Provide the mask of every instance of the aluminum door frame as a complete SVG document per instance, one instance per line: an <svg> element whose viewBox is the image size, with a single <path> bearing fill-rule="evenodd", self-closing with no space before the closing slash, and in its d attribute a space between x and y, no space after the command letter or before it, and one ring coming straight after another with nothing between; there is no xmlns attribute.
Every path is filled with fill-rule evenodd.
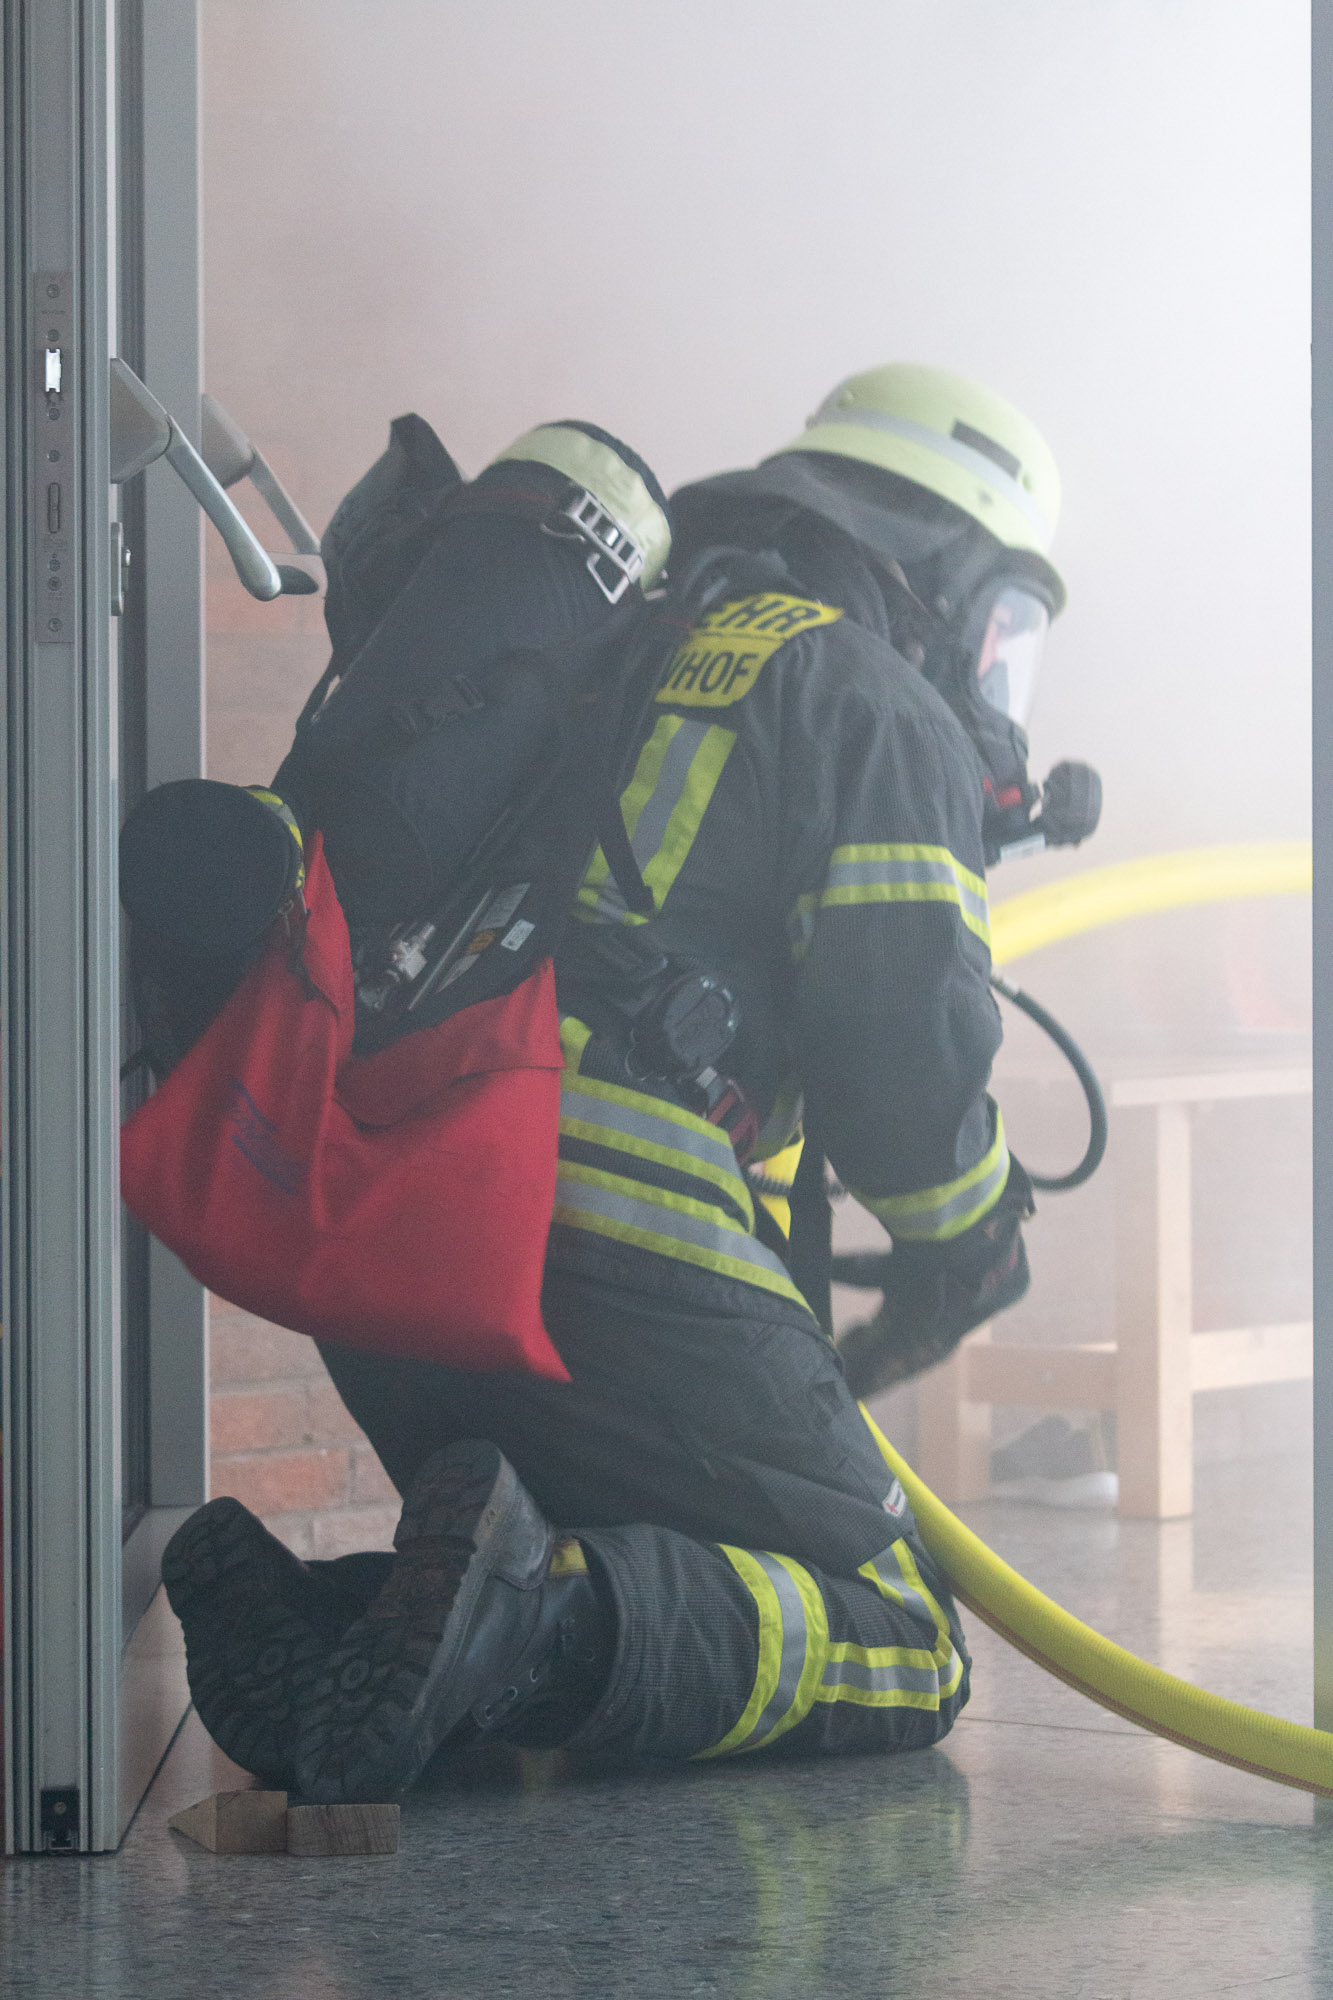
<svg viewBox="0 0 1333 2000"><path fill-rule="evenodd" d="M0 601L6 636L0 800L5 842L0 939L0 1139L3 1338L5 1851L113 1849L185 1707L177 1631L160 1604L140 1624L165 1529L206 1495L207 1376L203 1293L166 1254L154 1249L150 1278L150 1512L121 1553L118 1122L119 926L115 889L119 708L109 566L114 498L107 479L107 362L114 345L115 0L1 0L5 269L5 491ZM188 432L197 427L199 379L198 27L195 0L144 0L142 89L146 367ZM195 505L163 467L148 476L139 562L147 569L147 779L198 774L203 756L201 522Z"/></svg>
<svg viewBox="0 0 1333 2000"><path fill-rule="evenodd" d="M119 1838L118 1721L120 1630L119 1355L116 1120L115 683L109 600L110 493L107 476L109 16L107 0L4 0L6 351L4 898L0 977L3 1018L3 1204L7 1849L105 1850Z"/></svg>
<svg viewBox="0 0 1333 2000"><path fill-rule="evenodd" d="M1317 1726L1333 1731L1333 1233L1323 1224L1333 1202L1333 0L1315 0L1312 9L1312 232L1313 266L1312 385L1313 454L1313 685L1312 689L1314 896L1313 908L1314 1062L1314 1477L1313 1500L1314 1576L1314 1718Z"/></svg>

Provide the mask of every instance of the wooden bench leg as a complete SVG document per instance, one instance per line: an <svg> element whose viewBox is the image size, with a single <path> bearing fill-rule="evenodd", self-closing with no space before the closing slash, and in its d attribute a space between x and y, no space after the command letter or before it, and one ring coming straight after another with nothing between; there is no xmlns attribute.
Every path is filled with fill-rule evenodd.
<svg viewBox="0 0 1333 2000"><path fill-rule="evenodd" d="M1187 1105L1164 1102L1151 1115L1121 1114L1115 1140L1117 1267L1117 1399L1120 1514L1130 1517L1164 1519L1190 1515L1193 1506L1192 1257L1190 1127Z"/></svg>
<svg viewBox="0 0 1333 2000"><path fill-rule="evenodd" d="M984 1499L990 1492L991 1423L989 1405L969 1401L965 1394L968 1347L991 1340L989 1323L973 1331L948 1359L917 1380L917 1471L925 1482L945 1503L954 1504Z"/></svg>

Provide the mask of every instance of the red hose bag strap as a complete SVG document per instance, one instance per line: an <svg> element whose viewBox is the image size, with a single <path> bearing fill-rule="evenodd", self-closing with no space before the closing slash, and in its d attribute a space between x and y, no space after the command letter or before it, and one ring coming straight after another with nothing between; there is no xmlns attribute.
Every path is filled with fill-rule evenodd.
<svg viewBox="0 0 1333 2000"><path fill-rule="evenodd" d="M122 1190L132 1211L207 1287L246 1310L308 1335L401 1357L480 1371L524 1369L558 1381L569 1377L541 1321L540 1289L555 1192L561 1059L553 969L548 959L512 992L473 1005L366 1058L352 1056L354 993L347 927L316 835L308 856L305 924L298 935L278 924L261 957L216 1020L122 1130Z"/></svg>

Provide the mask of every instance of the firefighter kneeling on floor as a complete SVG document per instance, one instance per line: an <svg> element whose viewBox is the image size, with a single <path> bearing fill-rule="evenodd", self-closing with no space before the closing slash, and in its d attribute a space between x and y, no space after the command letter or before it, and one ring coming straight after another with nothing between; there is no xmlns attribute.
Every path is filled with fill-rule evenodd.
<svg viewBox="0 0 1333 2000"><path fill-rule="evenodd" d="M178 1533L163 1563L201 1717L230 1756L321 1801L401 1795L448 1736L490 1731L517 1744L697 1760L772 1749L820 1753L921 1749L946 1735L968 1695L969 1661L952 1599L853 1399L939 1360L970 1328L1021 1297L1028 1280L1020 1229L1032 1197L986 1088L1001 1029L990 992L986 870L1027 783L1022 723L1041 637L1064 596L1047 556L1060 496L1054 460L1035 429L1001 398L937 370L893 365L848 380L831 394L799 438L756 468L687 486L671 503L673 577L689 577L690 620L666 660L621 802L632 851L657 907L650 921L629 908L600 848L579 890L572 943L557 956L564 1057L559 1176L542 1306L570 1381L470 1372L322 1345L336 1387L404 1497L394 1553L302 1564L233 1500L212 1501ZM802 1123L811 1144L893 1239L881 1309L837 1351L808 1307L744 1171L786 1148ZM726 1057L730 1111L672 1077L626 997L645 963L713 974L734 1000L740 1027Z"/></svg>

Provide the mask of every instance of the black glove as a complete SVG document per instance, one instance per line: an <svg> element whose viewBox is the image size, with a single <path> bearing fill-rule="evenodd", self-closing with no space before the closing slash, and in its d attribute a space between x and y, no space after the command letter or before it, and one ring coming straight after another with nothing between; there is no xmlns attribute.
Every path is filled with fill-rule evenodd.
<svg viewBox="0 0 1333 2000"><path fill-rule="evenodd" d="M1020 1226L1034 1211L1031 1182L1021 1165L1011 1157L1009 1177L999 1201L981 1221L955 1239L942 1243L900 1242L891 1252L834 1257L833 1281L881 1289L884 1298L873 1318L849 1327L837 1343L849 1387L859 1399L875 1394L940 1363L969 1331L1021 1299L1031 1280Z"/></svg>

